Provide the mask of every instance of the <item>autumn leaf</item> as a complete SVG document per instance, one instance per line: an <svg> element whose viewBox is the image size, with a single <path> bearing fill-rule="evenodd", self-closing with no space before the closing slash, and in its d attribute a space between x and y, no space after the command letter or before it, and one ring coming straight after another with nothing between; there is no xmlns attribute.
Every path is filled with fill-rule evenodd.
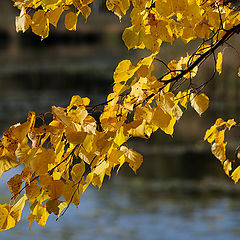
<svg viewBox="0 0 240 240"><path fill-rule="evenodd" d="M23 33L28 30L28 29L30 26L32 21L31 18L26 12L25 8L22 8L20 15L21 16L16 17L16 31L18 32L22 31Z"/></svg>
<svg viewBox="0 0 240 240"><path fill-rule="evenodd" d="M65 27L69 30L71 30L76 31L77 21L77 17L78 19L79 12L76 13L72 12L68 12L70 13L66 14L65 19Z"/></svg>
<svg viewBox="0 0 240 240"><path fill-rule="evenodd" d="M219 52L217 58L216 66L216 70L219 74L220 75L222 71L222 58L223 60L222 52Z"/></svg>
<svg viewBox="0 0 240 240"><path fill-rule="evenodd" d="M19 174L14 175L8 182L7 181L8 187L12 195L14 200L16 200L16 199L19 195L19 193L21 189L22 183L23 185L22 176Z"/></svg>
<svg viewBox="0 0 240 240"><path fill-rule="evenodd" d="M240 166L238 166L233 172L231 176L235 183L235 184L239 181L240 177Z"/></svg>
<svg viewBox="0 0 240 240"><path fill-rule="evenodd" d="M42 38L43 39L47 37L48 37L49 33L49 19L48 19L46 14L43 10L39 10L35 12L32 19L32 25L31 23L32 30L35 34L41 36Z"/></svg>
<svg viewBox="0 0 240 240"><path fill-rule="evenodd" d="M191 104L191 105L196 111L200 116L207 110L209 103L209 99L206 95L202 93L203 94L191 94L190 98Z"/></svg>
<svg viewBox="0 0 240 240"><path fill-rule="evenodd" d="M3 204L5 205L0 204L0 231L5 230L11 229L12 228L20 221L22 213L23 207L24 209L25 202L27 199L26 195L24 195L15 205L11 205Z"/></svg>

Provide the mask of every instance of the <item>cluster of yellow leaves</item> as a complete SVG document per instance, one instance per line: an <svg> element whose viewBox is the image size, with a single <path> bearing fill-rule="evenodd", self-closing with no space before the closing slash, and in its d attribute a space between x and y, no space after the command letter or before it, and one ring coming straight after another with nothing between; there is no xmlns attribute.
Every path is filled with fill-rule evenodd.
<svg viewBox="0 0 240 240"><path fill-rule="evenodd" d="M159 51L163 41L171 43L180 37L186 43L198 37L204 39L208 38L212 32L218 31L222 23L222 29L228 29L235 25L240 23L240 18L237 11L232 11L231 5L223 5L218 2L220 1L206 0L153 0L106 0L106 5L107 9L115 13L121 19L129 9L132 2L133 7L130 14L131 18L132 26L124 30L123 39L128 48L146 48L153 52ZM66 10L65 19L65 27L70 30L76 30L78 15L82 14L86 20L89 16L91 12L89 5L95 0L11 0L14 1L14 6L21 10L20 14L16 19L16 30L24 32L30 27L34 33L45 39L49 34L49 23L56 27L61 16ZM225 31L221 31L215 38L219 38Z"/></svg>
<svg viewBox="0 0 240 240"><path fill-rule="evenodd" d="M226 130L230 130L233 126L236 126L236 122L232 119L231 119L226 122L223 119L219 118L211 128L207 130L204 139L205 140L212 144L211 145L211 150L213 154L216 158L220 160L221 163L226 174L230 177L235 181L236 184L240 178L240 167L237 167L232 173L232 162L235 162L226 158L226 148L227 142L225 142L225 132Z"/></svg>
<svg viewBox="0 0 240 240"><path fill-rule="evenodd" d="M68 11L65 15L65 27L69 30L76 30L77 23L79 14L82 14L86 20L89 16L91 12L91 8L88 6L95 0L30 0L26 1L22 0L11 0L14 1L14 6L21 10L20 15L16 19L16 28L17 32L25 32L30 27L32 28L32 32L42 37L42 39L48 37L50 24L56 27L59 20L64 11Z"/></svg>
<svg viewBox="0 0 240 240"><path fill-rule="evenodd" d="M73 96L70 103L66 108L52 106L53 120L47 125L43 119L43 124L37 127L35 122L38 117L32 111L25 123L12 126L4 133L1 143L0 162L0 175L6 171L19 165L23 166L22 173L14 175L7 183L14 200L18 198L23 185L26 193L26 198L31 204L30 208L31 212L28 218L30 226L34 220L40 225L44 226L50 213L60 216L62 212L69 204L74 203L77 207L80 202L80 197L90 184L101 187L105 176L110 177L113 169L117 168L117 173L124 162L128 164L135 173L141 165L143 160L142 155L127 147L128 139L134 137L149 138L152 133L160 129L167 134L172 135L174 131L174 125L181 117L189 102L194 109L201 115L208 107L208 98L203 94L197 94L190 91L178 92L176 95L169 91L169 86L159 82L152 74L154 67L153 62L156 55L152 54L138 62L135 67L128 59L120 62L115 71L113 92L109 95L99 120L93 117L96 106L90 106L90 99L86 97ZM15 226L10 224L1 228L5 229ZM3 209L6 205L0 205Z"/></svg>
<svg viewBox="0 0 240 240"><path fill-rule="evenodd" d="M240 18L237 11L232 11L231 6L222 4L218 1L207 0L107 0L106 5L108 9L116 14L120 19L131 9L130 17L132 25L124 30L122 38L128 48L146 48L153 53L134 64L129 60L124 60L119 63L114 73L114 79L113 92L108 95L106 103L95 106L90 106L90 99L73 96L68 107L52 107L52 120L48 125L42 116L43 123L39 127L35 122L38 116L30 112L26 123L13 125L4 133L0 146L0 176L5 172L20 165L24 167L22 172L13 176L8 182L8 186L14 201L19 197L21 190L25 190L25 195L14 205L0 205L3 218L1 230L10 229L19 221L26 198L31 204L29 218L30 226L34 220L40 225L44 226L51 212L60 217L71 203L79 205L81 195L87 188L91 184L100 188L106 175L110 177L114 169L118 172L121 166L126 162L135 173L141 165L143 160L142 155L127 147L127 141L133 137L149 138L154 131L160 130L169 135L173 134L175 125L189 105L200 115L208 109L209 98L195 89L179 90L172 91L171 80L180 75L180 79L191 80L197 73L199 66L195 65L190 69L191 64L212 47L208 42L202 44L192 56L181 57L179 61L173 60L166 65L168 71L163 77L159 79L153 75L154 65L163 42L171 43L180 38L185 43L197 38L207 39L212 36L212 44L219 40L226 30L240 23ZM65 19L65 27L70 30L76 30L78 15L82 14L87 19L91 11L89 5L95 0L13 0L16 7L22 11L16 19L16 30L24 32L30 27L34 33L44 38L48 37L50 24L56 27L61 16L66 10ZM205 137L212 145L212 152L222 163L227 174L231 171L231 161L226 160L224 136L225 130L237 124L232 120L225 122L219 118L214 126L207 132ZM222 70L222 53L219 52L216 63L216 69L220 74ZM237 168L231 175L235 182L240 178L240 169ZM95 119L94 114L98 107L103 107L101 115Z"/></svg>
<svg viewBox="0 0 240 240"><path fill-rule="evenodd" d="M123 39L127 48L146 48L153 52L159 52L162 42L166 42L173 43L176 39L181 38L184 43L187 43L192 40L197 38L206 39L210 37L210 34L218 32L213 39L216 40L225 32L218 29L228 29L240 23L239 13L236 11L232 11L231 5L222 5L217 1L195 0L183 0L179 1L173 0L145 0L147 1L136 0L132 1L133 9L130 14L131 18L132 26L126 28L123 34Z"/></svg>
<svg viewBox="0 0 240 240"><path fill-rule="evenodd" d="M19 221L21 218L22 211L24 207L26 199L27 199L26 195L24 195L16 204L12 205L8 204L0 205L0 231L5 230L7 230L14 227Z"/></svg>

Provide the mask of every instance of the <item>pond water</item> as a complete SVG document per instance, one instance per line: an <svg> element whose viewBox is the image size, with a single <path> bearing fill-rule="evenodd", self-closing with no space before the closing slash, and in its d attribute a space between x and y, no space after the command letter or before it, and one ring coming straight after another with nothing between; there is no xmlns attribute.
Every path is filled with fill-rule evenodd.
<svg viewBox="0 0 240 240"><path fill-rule="evenodd" d="M50 216L45 229L34 224L29 231L27 218L28 212L25 211L19 224L13 229L0 233L0 239L9 240L28 240L32 239L39 240L59 240L63 239L74 240L80 239L87 240L118 240L122 239L137 240L161 240L182 239L186 240L190 239L213 240L234 240L240 238L240 231L239 227L240 215L240 208L239 193L233 189L226 194L213 188L206 187L213 181L217 182L219 180L214 179L201 182L181 181L177 180L169 182L144 180L138 177L127 178L118 176L109 181L107 180L100 191L91 188L83 195L78 210L73 206L68 209L64 216L57 221L55 216ZM193 187L195 191L189 191ZM220 182L215 186L220 186Z"/></svg>

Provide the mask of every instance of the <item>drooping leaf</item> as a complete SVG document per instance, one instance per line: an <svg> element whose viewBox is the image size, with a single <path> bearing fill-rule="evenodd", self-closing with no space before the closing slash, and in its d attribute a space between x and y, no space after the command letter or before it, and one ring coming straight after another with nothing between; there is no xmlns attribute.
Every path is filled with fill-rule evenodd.
<svg viewBox="0 0 240 240"><path fill-rule="evenodd" d="M204 94L203 93L201 94L191 94L190 98L191 104L191 105L196 111L200 116L208 109L209 102L209 98Z"/></svg>

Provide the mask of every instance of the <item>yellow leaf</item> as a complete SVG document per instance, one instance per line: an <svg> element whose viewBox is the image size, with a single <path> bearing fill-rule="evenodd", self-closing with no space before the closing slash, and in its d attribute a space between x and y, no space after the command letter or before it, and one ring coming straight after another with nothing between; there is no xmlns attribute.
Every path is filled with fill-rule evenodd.
<svg viewBox="0 0 240 240"><path fill-rule="evenodd" d="M230 119L226 122L226 126L228 129L229 130L234 126L237 124L234 119Z"/></svg>
<svg viewBox="0 0 240 240"><path fill-rule="evenodd" d="M0 177L1 177L3 173L9 170L18 166L19 164L16 160L11 158L7 156L0 156Z"/></svg>
<svg viewBox="0 0 240 240"><path fill-rule="evenodd" d="M201 116L201 114L207 110L209 103L209 99L206 95L202 93L203 94L191 94L190 98L191 104L191 105L200 116Z"/></svg>
<svg viewBox="0 0 240 240"><path fill-rule="evenodd" d="M102 161L94 170L94 172L95 174L100 176L100 175L104 174L109 165L110 164L106 161Z"/></svg>
<svg viewBox="0 0 240 240"><path fill-rule="evenodd" d="M37 152L33 157L30 163L32 170L38 175L44 174L48 172L48 164L53 163L56 156L55 157L55 153L53 149L49 149L39 148Z"/></svg>
<svg viewBox="0 0 240 240"><path fill-rule="evenodd" d="M122 146L121 146L120 150L124 152L125 161L127 161L128 162L130 167L132 168L135 173L136 173L136 172L141 165L143 161L143 159L142 155L131 149L126 148L128 147Z"/></svg>
<svg viewBox="0 0 240 240"><path fill-rule="evenodd" d="M46 206L44 206L40 204L38 204L36 208L36 211L34 215L32 212L31 212L28 217L30 228L32 223L35 220L39 225L44 227L46 224L47 220L49 216L49 214L47 210L46 211Z"/></svg>
<svg viewBox="0 0 240 240"><path fill-rule="evenodd" d="M9 211L4 207L5 206L0 204L0 231L5 230L6 230L6 224L9 213Z"/></svg>
<svg viewBox="0 0 240 240"><path fill-rule="evenodd" d="M223 163L226 159L226 155L225 151L226 153L225 147L227 143L220 144L216 143L213 143L212 148L211 146L211 150L214 156L218 159Z"/></svg>
<svg viewBox="0 0 240 240"><path fill-rule="evenodd" d="M111 152L108 157L108 160L110 163L119 164L120 157L124 154L123 152L115 148L114 147L111 151Z"/></svg>
<svg viewBox="0 0 240 240"><path fill-rule="evenodd" d="M66 14L65 19L65 26L68 30L72 30L76 31L77 21L79 13L80 12L74 13L75 12L70 12Z"/></svg>
<svg viewBox="0 0 240 240"><path fill-rule="evenodd" d="M205 39L203 38L208 38L211 32L211 26L208 24L204 22L201 22L195 26L194 30L197 36L200 38Z"/></svg>
<svg viewBox="0 0 240 240"><path fill-rule="evenodd" d="M22 211L24 207L26 199L27 199L26 195L24 195L14 206L5 204L3 205L0 204L0 231L5 230L7 230L14 227L18 223L21 218Z"/></svg>
<svg viewBox="0 0 240 240"><path fill-rule="evenodd" d="M229 176L229 173L232 169L232 164L229 160L225 160L227 161L224 161L223 166L223 168L226 174Z"/></svg>
<svg viewBox="0 0 240 240"><path fill-rule="evenodd" d="M146 48L148 49L153 53L158 52L160 51L160 47L162 43L162 40L159 39L154 36L153 36L150 34L146 34L145 36L144 34L143 41L143 42Z"/></svg>
<svg viewBox="0 0 240 240"><path fill-rule="evenodd" d="M140 67L137 67L133 66L130 60L124 60L120 62L115 70L114 75L114 82L116 83L125 82L133 76L138 69Z"/></svg>
<svg viewBox="0 0 240 240"><path fill-rule="evenodd" d="M126 130L128 134L135 137L147 138L145 133L146 127L146 120L144 119L142 120L136 120L129 123L125 125L125 132Z"/></svg>
<svg viewBox="0 0 240 240"><path fill-rule="evenodd" d="M85 171L85 165L83 161L80 163L76 164L72 167L71 174L72 178L74 182L77 182L81 180Z"/></svg>
<svg viewBox="0 0 240 240"><path fill-rule="evenodd" d="M39 10L35 12L32 19L32 25L31 23L32 30L35 34L41 36L42 38L43 39L47 37L48 37L49 33L49 20L46 15L46 14L43 10Z"/></svg>
<svg viewBox="0 0 240 240"><path fill-rule="evenodd" d="M68 203L74 203L77 208L80 202L80 197L83 191L83 187L82 183L77 184L71 181L67 181L64 185L64 190L63 195L65 199Z"/></svg>
<svg viewBox="0 0 240 240"><path fill-rule="evenodd" d="M63 109L58 107L52 106L52 112L55 119L61 122L69 128L70 128L71 131L77 131L78 129L78 125L72 121L72 119L68 116L66 116L66 114Z"/></svg>
<svg viewBox="0 0 240 240"><path fill-rule="evenodd" d="M115 138L114 137L114 142L119 146L120 146L128 140L128 135L125 135L124 132L124 128L122 125L117 132Z"/></svg>
<svg viewBox="0 0 240 240"><path fill-rule="evenodd" d="M182 106L186 109L187 109L187 105L189 97L189 93L187 92L183 92L179 91L175 98L176 101L179 101Z"/></svg>
<svg viewBox="0 0 240 240"><path fill-rule="evenodd" d="M222 52L219 52L217 58L216 66L216 70L219 74L220 75L222 71L222 58L223 60Z"/></svg>
<svg viewBox="0 0 240 240"><path fill-rule="evenodd" d="M174 130L174 126L176 122L176 117L171 117L171 120L168 126L166 127L161 127L161 130L165 132L166 134L173 135Z"/></svg>
<svg viewBox="0 0 240 240"><path fill-rule="evenodd" d="M83 8L82 6L80 10L86 21L87 21L88 18L91 13L91 8L88 6L83 6Z"/></svg>
<svg viewBox="0 0 240 240"><path fill-rule="evenodd" d="M216 135L218 131L217 132L217 127L219 127L225 124L225 121L222 120L224 119L218 118L215 123L211 128L207 130L205 134L204 141L206 140L210 143L212 143L215 139Z"/></svg>
<svg viewBox="0 0 240 240"><path fill-rule="evenodd" d="M27 200L27 197L24 193L24 196L14 205L13 206L10 211L10 215L13 217L16 222L17 224L21 218L21 216L23 209L25 205L25 201Z"/></svg>
<svg viewBox="0 0 240 240"><path fill-rule="evenodd" d="M58 4L62 1L60 0L41 0L42 4L43 4L43 8L48 9L49 11L49 9L53 10L57 8L58 8Z"/></svg>
<svg viewBox="0 0 240 240"><path fill-rule="evenodd" d="M169 125L171 120L171 116L166 112L163 111L161 107L157 107L155 111L154 112L152 119L152 123L158 127L161 128L167 128Z"/></svg>
<svg viewBox="0 0 240 240"><path fill-rule="evenodd" d="M57 8L53 10L48 12L47 15L49 19L49 23L56 27L60 17L64 10L62 7L57 7Z"/></svg>
<svg viewBox="0 0 240 240"><path fill-rule="evenodd" d="M144 34L144 30L141 30L139 31L134 28L134 26L132 26L130 27L125 29L123 33L122 38L125 44L128 48L128 49L135 48L141 45L143 41Z"/></svg>
<svg viewBox="0 0 240 240"><path fill-rule="evenodd" d="M231 176L235 183L235 184L239 181L240 177L240 166L238 166L233 172Z"/></svg>
<svg viewBox="0 0 240 240"><path fill-rule="evenodd" d="M86 132L78 132L66 131L66 137L68 140L70 142L75 145L80 144L82 144L87 134Z"/></svg>
<svg viewBox="0 0 240 240"><path fill-rule="evenodd" d="M108 9L109 10L114 12L114 14L118 16L121 21L121 18L125 15L127 10L129 9L130 5L130 1L128 0L114 1L116 0L107 0L106 3L106 5Z"/></svg>

